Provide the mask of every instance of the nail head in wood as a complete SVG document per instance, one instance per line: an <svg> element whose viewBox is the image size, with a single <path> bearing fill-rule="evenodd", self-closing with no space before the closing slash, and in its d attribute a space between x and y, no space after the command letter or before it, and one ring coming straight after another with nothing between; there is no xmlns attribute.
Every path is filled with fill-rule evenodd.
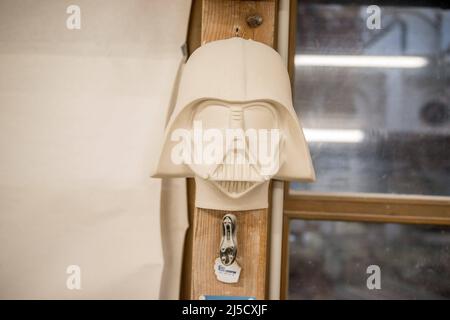
<svg viewBox="0 0 450 320"><path fill-rule="evenodd" d="M254 28L258 27L263 23L263 19L261 15L257 14L252 14L247 17L246 21L249 27Z"/></svg>

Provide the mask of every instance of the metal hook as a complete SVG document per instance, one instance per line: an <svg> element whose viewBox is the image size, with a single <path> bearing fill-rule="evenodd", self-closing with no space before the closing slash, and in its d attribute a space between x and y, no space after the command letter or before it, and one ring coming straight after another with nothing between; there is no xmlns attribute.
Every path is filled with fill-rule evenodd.
<svg viewBox="0 0 450 320"><path fill-rule="evenodd" d="M226 266L231 265L235 261L237 254L236 228L237 227L236 222L237 220L235 215L231 214L226 214L222 220L222 238L220 248L220 257L222 264Z"/></svg>

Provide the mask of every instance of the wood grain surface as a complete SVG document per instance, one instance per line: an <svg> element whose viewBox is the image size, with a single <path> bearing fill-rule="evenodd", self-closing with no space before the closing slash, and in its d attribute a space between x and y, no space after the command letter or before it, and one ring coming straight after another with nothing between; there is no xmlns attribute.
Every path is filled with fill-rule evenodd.
<svg viewBox="0 0 450 320"><path fill-rule="evenodd" d="M253 39L268 45L274 47L276 35L275 31L276 27L276 19L277 13L275 0L246 1L232 0L204 0L202 11L202 22L201 43L203 44L213 40L225 39L237 36L246 39ZM258 15L262 17L262 24L254 29L247 24L247 18L251 15Z"/></svg>
<svg viewBox="0 0 450 320"><path fill-rule="evenodd" d="M221 238L221 227L222 217L228 212L196 208L193 224L194 237L192 259L192 277L191 298L196 299L202 295L217 295L246 296L265 299L267 244L267 209L234 212L237 218L237 237L238 249L237 262L242 268L239 282L234 284L221 283L216 279L213 268L215 259L219 256L219 249Z"/></svg>

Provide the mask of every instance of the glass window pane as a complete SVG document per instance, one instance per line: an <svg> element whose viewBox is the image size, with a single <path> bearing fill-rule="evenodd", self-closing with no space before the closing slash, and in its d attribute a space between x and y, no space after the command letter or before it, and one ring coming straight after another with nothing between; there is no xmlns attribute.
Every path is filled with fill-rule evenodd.
<svg viewBox="0 0 450 320"><path fill-rule="evenodd" d="M290 225L289 244L289 282L288 299L450 299L450 227L416 225L320 221L292 220ZM380 270L380 289L369 289L366 282L376 271L370 270L367 274L367 268L372 265L378 266ZM371 278L368 284L372 287L377 284L375 278Z"/></svg>
<svg viewBox="0 0 450 320"><path fill-rule="evenodd" d="M381 29L368 29L367 6L353 5L347 1L345 5L321 4L314 0L301 1L298 6L295 70L294 103L305 131L316 171L317 182L308 184L291 183L291 190L308 190L324 192L363 192L438 195L450 196L450 31L450 11L437 8L381 6Z"/></svg>

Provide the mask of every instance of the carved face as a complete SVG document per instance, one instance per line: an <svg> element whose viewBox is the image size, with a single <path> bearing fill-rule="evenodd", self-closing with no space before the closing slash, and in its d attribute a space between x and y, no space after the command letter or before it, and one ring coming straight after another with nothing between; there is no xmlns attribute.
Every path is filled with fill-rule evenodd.
<svg viewBox="0 0 450 320"><path fill-rule="evenodd" d="M233 198L237 198L245 194L263 182L267 181L277 173L279 168L280 148L282 141L282 135L279 125L278 114L275 108L270 104L263 102L241 104L237 103L225 103L218 101L208 101L200 104L192 114L193 131L191 135L191 161L187 164L196 175L211 182L225 194Z"/></svg>

